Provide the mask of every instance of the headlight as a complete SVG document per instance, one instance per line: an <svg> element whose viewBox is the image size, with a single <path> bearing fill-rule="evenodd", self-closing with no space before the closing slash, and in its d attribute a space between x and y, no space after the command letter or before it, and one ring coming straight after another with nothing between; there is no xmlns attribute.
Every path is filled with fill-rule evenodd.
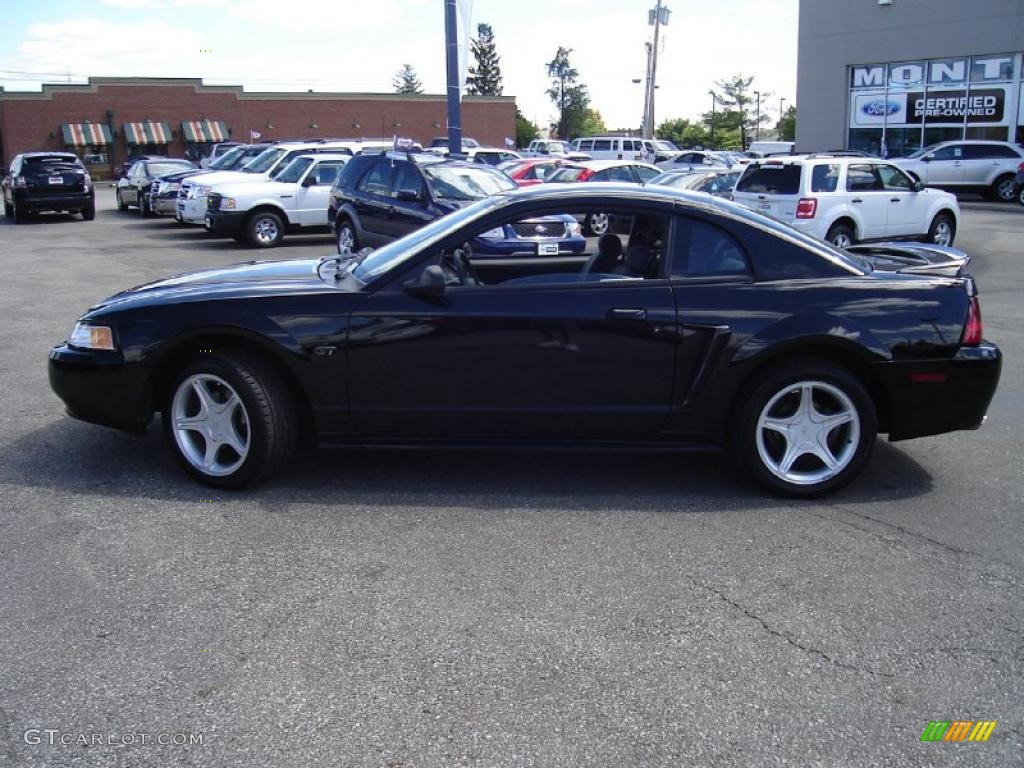
<svg viewBox="0 0 1024 768"><path fill-rule="evenodd" d="M504 228L498 227L480 234L480 239L491 240L500 240L505 238Z"/></svg>
<svg viewBox="0 0 1024 768"><path fill-rule="evenodd" d="M69 345L84 349L107 350L114 350L113 333L111 328L107 326L90 325L79 321L74 328L69 340Z"/></svg>
<svg viewBox="0 0 1024 768"><path fill-rule="evenodd" d="M221 209L234 209L236 206L236 200L233 198L224 197L226 198L222 198L220 205Z"/></svg>
<svg viewBox="0 0 1024 768"><path fill-rule="evenodd" d="M195 197L207 196L212 190L212 186L199 186L195 188Z"/></svg>
<svg viewBox="0 0 1024 768"><path fill-rule="evenodd" d="M571 237L576 236L582 236L582 228L580 223L574 221L574 222L567 224L567 235Z"/></svg>

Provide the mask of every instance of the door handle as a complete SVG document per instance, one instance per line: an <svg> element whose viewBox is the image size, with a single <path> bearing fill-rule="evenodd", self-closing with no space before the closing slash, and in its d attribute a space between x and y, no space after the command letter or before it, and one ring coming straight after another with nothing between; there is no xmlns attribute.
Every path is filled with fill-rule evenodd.
<svg viewBox="0 0 1024 768"><path fill-rule="evenodd" d="M850 202L855 203L862 203L863 201L863 199L859 198L855 198Z"/></svg>
<svg viewBox="0 0 1024 768"><path fill-rule="evenodd" d="M608 319L625 320L645 320L647 315L646 309L641 308L613 308L608 311L606 315Z"/></svg>
<svg viewBox="0 0 1024 768"><path fill-rule="evenodd" d="M901 198L897 197L895 197L890 199L890 202L895 203L899 203L901 200Z"/></svg>

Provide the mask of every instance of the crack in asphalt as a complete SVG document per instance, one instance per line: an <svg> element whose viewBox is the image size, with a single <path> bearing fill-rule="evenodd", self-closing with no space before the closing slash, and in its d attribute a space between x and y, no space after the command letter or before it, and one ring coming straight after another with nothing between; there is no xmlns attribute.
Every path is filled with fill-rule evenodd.
<svg viewBox="0 0 1024 768"><path fill-rule="evenodd" d="M774 628L767 623L767 621L744 606L727 596L721 591L712 586L688 577L692 585L700 588L715 595L722 601L738 610L747 617L757 622L768 634L780 638L790 645L810 655L816 656L825 661L840 668L860 673L889 678L896 677L893 673L879 671L864 667L859 667L832 657L820 649L804 644L788 633Z"/></svg>

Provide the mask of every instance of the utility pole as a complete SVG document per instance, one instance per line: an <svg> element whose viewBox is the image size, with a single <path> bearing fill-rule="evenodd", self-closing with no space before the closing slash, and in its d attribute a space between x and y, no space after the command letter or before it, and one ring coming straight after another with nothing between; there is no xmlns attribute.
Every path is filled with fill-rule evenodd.
<svg viewBox="0 0 1024 768"><path fill-rule="evenodd" d="M456 0L445 0L446 73L447 85L447 109L448 147L451 154L462 153L461 107L459 73L458 40L457 9Z"/></svg>
<svg viewBox="0 0 1024 768"><path fill-rule="evenodd" d="M784 117L783 105L786 100L785 97L780 97L779 117L778 130L779 135L777 138L781 139L782 122Z"/></svg>
<svg viewBox="0 0 1024 768"><path fill-rule="evenodd" d="M643 138L653 138L655 121L655 98L657 63L657 57L659 44L660 28L662 24L668 24L670 10L662 4L661 0L657 0L656 8L649 12L649 25L654 25L654 36L650 59L650 80L646 112L647 118Z"/></svg>
<svg viewBox="0 0 1024 768"><path fill-rule="evenodd" d="M646 59L645 82L644 101L643 120L641 134L641 138L650 138L649 132L650 128L649 121L650 109L653 98L652 77L651 62L652 64L652 44L649 42L645 42Z"/></svg>

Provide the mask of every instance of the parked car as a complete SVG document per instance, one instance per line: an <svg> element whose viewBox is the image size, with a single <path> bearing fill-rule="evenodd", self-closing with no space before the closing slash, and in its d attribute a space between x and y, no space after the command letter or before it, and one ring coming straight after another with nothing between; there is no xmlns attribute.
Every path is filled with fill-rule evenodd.
<svg viewBox="0 0 1024 768"><path fill-rule="evenodd" d="M80 213L85 221L95 218L95 192L90 175L78 157L70 152L28 152L16 155L2 182L2 192L5 216L18 224L23 223L27 215L46 211Z"/></svg>
<svg viewBox="0 0 1024 768"><path fill-rule="evenodd" d="M660 187L609 185L539 186L488 197L440 218L375 251L324 258L249 263L156 281L101 300L78 319L68 339L49 351L50 384L74 418L140 432L159 411L170 450L193 479L218 487L242 487L284 471L304 434L329 446L580 448L672 451L725 446L749 475L773 492L805 498L834 492L855 479L868 463L878 433L899 440L980 427L998 384L1001 350L984 340L977 290L960 252L923 246L876 248L862 256L844 252L722 199ZM557 212L569 218L587 211L608 211L630 224L628 236L606 235L576 268L549 272L543 258L522 259L501 271L466 246L486 233Z"/></svg>
<svg viewBox="0 0 1024 768"><path fill-rule="evenodd" d="M1019 167L1024 161L1024 150L1018 145L995 141L966 140L945 142L929 146L911 154L906 158L894 159L894 163L927 185L951 191L981 192L998 201L1011 202L1015 199L1015 177Z"/></svg>
<svg viewBox="0 0 1024 768"><path fill-rule="evenodd" d="M447 149L449 145L449 140L447 136L443 136L441 137L434 137L431 142L430 148L442 148ZM461 144L464 149L479 147L480 145L476 139L463 136L461 139Z"/></svg>
<svg viewBox="0 0 1024 768"><path fill-rule="evenodd" d="M654 139L655 158L654 163L664 162L672 159L678 155L683 151L671 141L660 139Z"/></svg>
<svg viewBox="0 0 1024 768"><path fill-rule="evenodd" d="M154 178L150 185L148 192L144 195L142 207L153 214L164 216L175 216L177 208L177 195L182 181L186 178L192 178L198 175L204 175L213 171L207 169L201 170L187 169L177 171Z"/></svg>
<svg viewBox="0 0 1024 768"><path fill-rule="evenodd" d="M539 157L509 161L498 166L498 169L505 173L519 186L529 186L541 183L547 179L552 172L563 165L564 161L558 158L547 158Z"/></svg>
<svg viewBox="0 0 1024 768"><path fill-rule="evenodd" d="M210 148L209 153L200 158L199 163L202 168L210 168L214 162L220 158L229 151L235 147L246 146L239 142L221 142L212 144Z"/></svg>
<svg viewBox="0 0 1024 768"><path fill-rule="evenodd" d="M521 159L521 157L517 152L493 147L475 147L473 148L464 148L462 155L453 157L453 159L464 159L470 162L495 166L505 162ZM452 157L445 148L435 148L427 151L440 157Z"/></svg>
<svg viewBox="0 0 1024 768"><path fill-rule="evenodd" d="M795 149L795 142L789 141L772 141L767 140L751 142L747 149L749 152L756 153L760 156L772 154L786 154L793 153Z"/></svg>
<svg viewBox="0 0 1024 768"><path fill-rule="evenodd" d="M946 246L952 245L959 225L960 212L956 198L949 193L926 187L892 163L876 159L818 154L757 159L746 166L732 194L735 201L787 223L803 232L842 248L858 242L892 239L920 239Z"/></svg>
<svg viewBox="0 0 1024 768"><path fill-rule="evenodd" d="M271 179L255 183L245 182L216 185L209 194L205 226L210 231L247 241L255 247L265 248L279 245L287 231L310 231L328 228L327 208L328 196L340 169L352 158L349 154L310 153L295 156L283 170Z"/></svg>
<svg viewBox="0 0 1024 768"><path fill-rule="evenodd" d="M139 160L157 160L166 158L161 155L141 154L131 154L126 161L120 165L114 175L115 181L125 177L132 166Z"/></svg>
<svg viewBox="0 0 1024 768"><path fill-rule="evenodd" d="M705 168L709 166L728 168L733 164L715 152L704 150L685 150L669 160L657 163L657 167L662 170L691 170Z"/></svg>
<svg viewBox="0 0 1024 768"><path fill-rule="evenodd" d="M592 159L590 155L573 149L569 142L555 139L537 139L531 141L526 149L521 153L524 158L540 158L545 159L553 157L579 161L583 161Z"/></svg>
<svg viewBox="0 0 1024 768"><path fill-rule="evenodd" d="M154 179L176 171L199 170L195 164L187 160L167 158L137 160L125 176L119 179L115 188L115 197L118 210L123 212L133 205L142 216L150 215L151 211L148 196Z"/></svg>
<svg viewBox="0 0 1024 768"><path fill-rule="evenodd" d="M709 169L689 171L682 170L676 171L666 171L651 179L647 184L668 186L675 188L703 192L732 200L732 192L738 179L743 170L738 169Z"/></svg>
<svg viewBox="0 0 1024 768"><path fill-rule="evenodd" d="M392 152L355 157L339 175L330 196L328 216L336 235L338 254L354 252L364 248L384 245L480 199L517 188L504 173L487 166L439 158L427 153L416 155ZM551 261L578 256L586 246L578 224L572 218L543 217L484 233L473 242L473 253L494 258L541 254Z"/></svg>
<svg viewBox="0 0 1024 768"><path fill-rule="evenodd" d="M644 139L615 136L593 136L574 139L571 143L572 151L585 154L594 160L627 160L644 161L653 160L657 153L652 142Z"/></svg>
<svg viewBox="0 0 1024 768"><path fill-rule="evenodd" d="M1015 191L1015 199L1022 205L1024 205L1024 164L1022 164L1019 169L1015 177L1014 185Z"/></svg>
<svg viewBox="0 0 1024 768"><path fill-rule="evenodd" d="M656 166L643 163L624 161L595 160L581 163L567 163L549 175L545 181L554 184L595 182L616 182L628 184L645 184L661 173ZM589 236L599 236L617 231L623 224L604 212L592 212L579 219L585 234Z"/></svg>

